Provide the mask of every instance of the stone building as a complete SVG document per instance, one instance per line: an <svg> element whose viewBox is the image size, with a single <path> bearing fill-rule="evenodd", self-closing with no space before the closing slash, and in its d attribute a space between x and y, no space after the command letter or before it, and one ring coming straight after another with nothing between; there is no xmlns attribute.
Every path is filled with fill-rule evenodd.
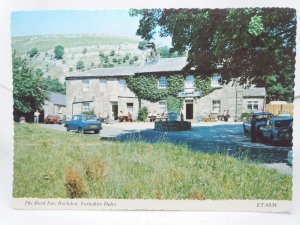
<svg viewBox="0 0 300 225"><path fill-rule="evenodd" d="M62 118L65 114L66 116L66 96L62 94L53 92L49 92L49 96L48 94L49 100L46 100L44 105L43 107L43 111L44 117L48 116L49 115L58 115Z"/></svg>
<svg viewBox="0 0 300 225"><path fill-rule="evenodd" d="M166 88L167 84L167 77L176 74L182 74L182 70L185 66L187 62L185 57L177 58L164 58L147 61L143 66L135 67L101 68L77 73L70 76L66 77L66 97L67 115L72 115L93 110L97 116L116 120L120 110L124 113L130 112L133 114L133 118L137 118L139 107L147 107L149 112L160 114L167 111L167 103L165 99L155 103L144 100L139 100L135 94L129 90L126 84L126 78L138 74L152 74L158 77L158 88ZM195 75L191 71L185 78L185 86L183 92L179 93L178 97L182 97L184 101L182 112L183 112L185 119L199 119L204 117L222 114L224 110L228 111L232 118L239 118L243 112L264 111L266 93L265 88L257 88L253 87L245 89L244 87L236 83L232 82L226 85L220 85L218 81L220 77L216 75L211 77L211 85L214 90L208 95L201 97L201 94L195 88Z"/></svg>

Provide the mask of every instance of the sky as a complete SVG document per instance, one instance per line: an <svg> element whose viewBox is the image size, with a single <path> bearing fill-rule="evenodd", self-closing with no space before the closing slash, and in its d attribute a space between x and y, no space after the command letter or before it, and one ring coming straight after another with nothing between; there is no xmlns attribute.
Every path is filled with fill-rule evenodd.
<svg viewBox="0 0 300 225"><path fill-rule="evenodd" d="M39 35L64 34L106 34L120 36L125 36L137 39L141 38L135 34L139 24L139 17L130 17L127 10L115 10L81 11L72 11L54 10L52 11L16 11L11 14L11 33L12 37L20 36ZM171 38L161 38L157 35L155 38L155 42L170 46Z"/></svg>

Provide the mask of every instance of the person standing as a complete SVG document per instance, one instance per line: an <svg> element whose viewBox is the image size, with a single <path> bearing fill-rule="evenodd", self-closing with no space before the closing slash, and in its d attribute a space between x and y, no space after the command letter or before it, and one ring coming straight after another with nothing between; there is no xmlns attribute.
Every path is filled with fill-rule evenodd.
<svg viewBox="0 0 300 225"><path fill-rule="evenodd" d="M39 123L39 119L40 113L37 109L34 113L34 123Z"/></svg>

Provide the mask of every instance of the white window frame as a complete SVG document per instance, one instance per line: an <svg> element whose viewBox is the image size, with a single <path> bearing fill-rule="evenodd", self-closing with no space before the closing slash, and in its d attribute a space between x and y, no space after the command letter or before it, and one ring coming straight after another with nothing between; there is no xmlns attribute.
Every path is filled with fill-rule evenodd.
<svg viewBox="0 0 300 225"><path fill-rule="evenodd" d="M159 107L161 114L163 112L167 113L167 101L165 100L161 100L163 101L159 101Z"/></svg>
<svg viewBox="0 0 300 225"><path fill-rule="evenodd" d="M82 111L84 112L91 111L91 103L89 102L83 102L82 105Z"/></svg>
<svg viewBox="0 0 300 225"><path fill-rule="evenodd" d="M215 113L220 113L221 111L221 100L212 100L212 112Z"/></svg>
<svg viewBox="0 0 300 225"><path fill-rule="evenodd" d="M100 79L99 83L100 81L100 91L105 91L107 88L108 87L108 83L106 79Z"/></svg>
<svg viewBox="0 0 300 225"><path fill-rule="evenodd" d="M248 111L253 111L255 112L259 110L259 101L257 100L250 100L246 102L248 103L247 104L246 106Z"/></svg>
<svg viewBox="0 0 300 225"><path fill-rule="evenodd" d="M195 80L194 75L188 75L187 77L186 75L185 82L185 88L188 89L193 89L195 86Z"/></svg>
<svg viewBox="0 0 300 225"><path fill-rule="evenodd" d="M126 91L127 86L126 81L125 79L119 79L118 82L119 86L119 90L122 91Z"/></svg>
<svg viewBox="0 0 300 225"><path fill-rule="evenodd" d="M90 85L90 80L88 79L83 79L82 82L82 90L85 92L89 91Z"/></svg>
<svg viewBox="0 0 300 225"><path fill-rule="evenodd" d="M220 87L221 85L219 82L219 81L221 78L221 76L219 75L213 75L211 78L211 86L214 87Z"/></svg>
<svg viewBox="0 0 300 225"><path fill-rule="evenodd" d="M166 89L167 87L167 80L166 76L161 76L159 79L159 84L158 85L159 89Z"/></svg>

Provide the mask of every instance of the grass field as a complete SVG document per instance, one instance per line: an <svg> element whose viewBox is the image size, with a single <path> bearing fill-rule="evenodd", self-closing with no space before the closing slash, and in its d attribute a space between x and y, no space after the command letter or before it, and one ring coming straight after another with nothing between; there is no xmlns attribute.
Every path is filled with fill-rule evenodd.
<svg viewBox="0 0 300 225"><path fill-rule="evenodd" d="M140 142L128 142L124 143L99 140L99 136L55 131L43 128L30 124L15 124L14 176L13 191L13 197L64 198L100 198L133 199L210 199L218 200L235 199L261 199L290 200L292 196L292 177L278 173L274 170L268 170L245 160L241 161L227 156L206 154L193 151L186 147L165 143L152 144Z"/></svg>
<svg viewBox="0 0 300 225"><path fill-rule="evenodd" d="M13 49L16 49L18 54L25 54L33 48L38 48L39 51L44 52L49 51L50 49L52 52L56 45L61 45L65 48L81 47L97 45L118 45L124 43L133 44L137 45L139 41L130 38L118 36L89 34L79 35L81 34L75 35L52 35L32 36L12 37L12 45Z"/></svg>

